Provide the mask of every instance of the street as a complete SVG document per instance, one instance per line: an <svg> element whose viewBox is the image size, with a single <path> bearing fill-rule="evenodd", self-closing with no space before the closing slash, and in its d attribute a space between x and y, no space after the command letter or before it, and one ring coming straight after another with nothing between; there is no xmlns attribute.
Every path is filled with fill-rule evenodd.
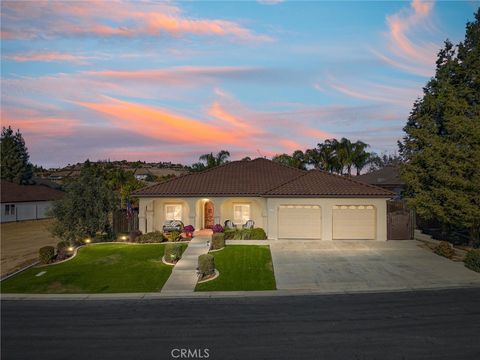
<svg viewBox="0 0 480 360"><path fill-rule="evenodd" d="M18 359L156 359L194 358L209 359L464 359L480 359L480 288L465 289L342 295L197 299L53 301L2 301L2 346L1 355L3 360Z"/></svg>

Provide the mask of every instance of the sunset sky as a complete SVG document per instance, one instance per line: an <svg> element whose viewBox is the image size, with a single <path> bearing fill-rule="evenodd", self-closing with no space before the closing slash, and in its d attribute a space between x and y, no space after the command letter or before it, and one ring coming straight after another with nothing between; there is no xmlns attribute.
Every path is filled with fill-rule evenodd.
<svg viewBox="0 0 480 360"><path fill-rule="evenodd" d="M33 164L55 167L90 159L165 161L193 163L202 153L230 149L233 158L267 156L312 147L326 138L345 137L370 143L374 152L394 151L413 102L421 93L426 82L434 73L436 54L447 37L455 43L463 39L466 22L473 20L473 14L480 2L419 2L312 2L284 1L232 2L24 1L2 1L1 28L1 125L20 129L26 140Z"/></svg>

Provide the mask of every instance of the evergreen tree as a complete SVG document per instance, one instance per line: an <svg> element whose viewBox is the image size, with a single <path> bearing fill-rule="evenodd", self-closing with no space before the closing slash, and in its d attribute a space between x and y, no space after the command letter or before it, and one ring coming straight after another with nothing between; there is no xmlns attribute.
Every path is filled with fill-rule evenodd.
<svg viewBox="0 0 480 360"><path fill-rule="evenodd" d="M480 8L475 15L476 21L467 24L465 41L456 46L447 40L437 59L435 76L425 85L423 97L416 101L404 130L406 134L399 147L405 162L401 167L401 174L408 187L407 200L424 219L437 219L447 227L470 229L470 243L473 245L479 241L480 219Z"/></svg>
<svg viewBox="0 0 480 360"><path fill-rule="evenodd" d="M19 184L30 184L33 173L32 165L29 162L29 155L23 137L19 130L15 133L13 131L10 126L7 128L3 127L1 137L1 178Z"/></svg>
<svg viewBox="0 0 480 360"><path fill-rule="evenodd" d="M88 237L93 237L98 233L111 232L109 214L117 208L118 200L115 194L110 188L102 175L102 171L95 165L91 165L88 159L81 171L80 177L67 186L65 196L60 200L55 202L52 208L51 213L55 220L51 230L53 235L74 243L79 243L84 239Z"/></svg>

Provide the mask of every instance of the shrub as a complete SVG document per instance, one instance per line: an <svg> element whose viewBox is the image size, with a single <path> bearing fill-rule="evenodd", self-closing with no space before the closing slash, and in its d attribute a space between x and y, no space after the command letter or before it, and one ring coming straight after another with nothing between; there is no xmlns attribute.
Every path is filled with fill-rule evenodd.
<svg viewBox="0 0 480 360"><path fill-rule="evenodd" d="M181 257L182 253L182 245L180 244L169 243L165 245L165 249L164 256L166 262L173 263L177 262Z"/></svg>
<svg viewBox="0 0 480 360"><path fill-rule="evenodd" d="M441 241L439 245L438 245L434 248L434 252L439 255L450 259L454 256L455 252L450 243L446 241Z"/></svg>
<svg viewBox="0 0 480 360"><path fill-rule="evenodd" d="M203 277L206 277L214 274L215 270L214 257L210 254L204 254L199 256L198 261L198 270L203 279Z"/></svg>
<svg viewBox="0 0 480 360"><path fill-rule="evenodd" d="M173 232L169 232L166 236L168 241L170 242L174 242L178 241L182 239L181 234L180 232L176 231L171 231Z"/></svg>
<svg viewBox="0 0 480 360"><path fill-rule="evenodd" d="M115 240L115 236L114 238L113 234L108 233L105 233L103 234L98 234L94 237L93 241L96 242L111 242Z"/></svg>
<svg viewBox="0 0 480 360"><path fill-rule="evenodd" d="M243 229L239 230L236 230L233 240L246 240L250 239L251 229Z"/></svg>
<svg viewBox="0 0 480 360"><path fill-rule="evenodd" d="M129 241L132 242L136 242L138 237L140 237L142 234L142 232L138 230L133 230L135 231L130 231L129 236Z"/></svg>
<svg viewBox="0 0 480 360"><path fill-rule="evenodd" d="M47 264L52 262L54 258L55 254L55 248L52 246L45 246L39 249L39 261L43 264Z"/></svg>
<svg viewBox="0 0 480 360"><path fill-rule="evenodd" d="M145 234L136 237L136 242L141 243L159 243L164 241L165 237L163 233L159 231L154 231L156 232L152 232Z"/></svg>
<svg viewBox="0 0 480 360"><path fill-rule="evenodd" d="M480 272L480 251L478 250L472 250L467 253L467 254L464 260L465 266L470 269L477 272Z"/></svg>
<svg viewBox="0 0 480 360"><path fill-rule="evenodd" d="M254 228L250 230L250 239L255 240L263 240L267 239L267 236L263 228Z"/></svg>
<svg viewBox="0 0 480 360"><path fill-rule="evenodd" d="M70 245L71 244L67 241L61 241L56 244L57 254L65 253L67 249Z"/></svg>
<svg viewBox="0 0 480 360"><path fill-rule="evenodd" d="M220 224L215 224L212 228L213 233L223 233L224 231L224 229L222 225Z"/></svg>
<svg viewBox="0 0 480 360"><path fill-rule="evenodd" d="M212 235L212 248L213 250L217 250L222 248L225 247L225 237L224 233L215 233L213 234Z"/></svg>
<svg viewBox="0 0 480 360"><path fill-rule="evenodd" d="M234 239L235 234L237 230L233 229L225 229L224 234L224 239L226 240L230 240Z"/></svg>

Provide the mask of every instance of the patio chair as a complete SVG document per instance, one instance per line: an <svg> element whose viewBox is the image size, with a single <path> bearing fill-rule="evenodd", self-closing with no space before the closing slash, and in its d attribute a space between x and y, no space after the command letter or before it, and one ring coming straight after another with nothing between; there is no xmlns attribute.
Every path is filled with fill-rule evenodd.
<svg viewBox="0 0 480 360"><path fill-rule="evenodd" d="M252 229L254 228L254 224L255 224L253 220L249 220L241 227L244 229Z"/></svg>
<svg viewBox="0 0 480 360"><path fill-rule="evenodd" d="M224 227L227 228L232 229L236 229L236 225L230 220L226 220L224 223Z"/></svg>
<svg viewBox="0 0 480 360"><path fill-rule="evenodd" d="M163 232L166 233L174 231L182 232L184 227L184 225L182 221L176 220L167 220L169 221L165 221L163 227Z"/></svg>

